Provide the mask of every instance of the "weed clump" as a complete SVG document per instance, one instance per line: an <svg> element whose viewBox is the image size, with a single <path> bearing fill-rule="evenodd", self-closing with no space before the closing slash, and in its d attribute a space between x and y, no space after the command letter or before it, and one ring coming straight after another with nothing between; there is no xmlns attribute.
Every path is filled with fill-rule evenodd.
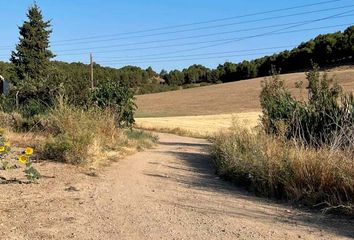
<svg viewBox="0 0 354 240"><path fill-rule="evenodd" d="M46 135L46 139L40 149L43 158L78 165L87 165L106 164L107 154L111 152L123 153L122 149L129 148L139 150L152 147L157 140L156 136L146 132L129 129L125 129L119 126L116 119L117 115L115 111L108 108L103 109L98 107L93 107L85 109L72 106L63 101L59 101L55 108L52 109L47 116L43 117L40 124L43 128Z"/></svg>
<svg viewBox="0 0 354 240"><path fill-rule="evenodd" d="M68 163L77 164L84 164L95 159L100 157L105 149L113 149L120 145L123 140L123 133L116 125L114 114L108 110L104 110L97 108L91 108L85 110L68 105L64 103L60 103L44 118L41 120L48 137L41 149L43 157Z"/></svg>

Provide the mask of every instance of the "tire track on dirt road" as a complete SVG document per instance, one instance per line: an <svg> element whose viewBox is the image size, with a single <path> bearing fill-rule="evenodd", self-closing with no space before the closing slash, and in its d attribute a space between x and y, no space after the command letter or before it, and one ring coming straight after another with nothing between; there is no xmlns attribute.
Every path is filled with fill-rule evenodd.
<svg viewBox="0 0 354 240"><path fill-rule="evenodd" d="M183 137L163 133L159 134L160 142L156 148L144 151L128 157L112 165L111 169L102 174L103 180L97 186L94 198L106 223L95 229L100 229L97 239L160 239L307 239L348 239L354 236L354 228L351 221L302 211L283 204L279 204L253 196L218 178L214 173L208 153L208 144L207 140Z"/></svg>

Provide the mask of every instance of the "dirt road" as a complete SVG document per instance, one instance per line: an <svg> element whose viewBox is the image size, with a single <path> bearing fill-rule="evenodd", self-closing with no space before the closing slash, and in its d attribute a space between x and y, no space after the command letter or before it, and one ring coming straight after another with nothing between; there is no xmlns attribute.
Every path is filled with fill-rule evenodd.
<svg viewBox="0 0 354 240"><path fill-rule="evenodd" d="M1 209L0 222L0 239L349 239L354 237L354 221L308 213L280 204L255 197L217 178L214 174L207 153L208 144L205 140L182 137L166 134L159 134L160 143L156 148L135 154L117 162L96 177L75 173L75 168L51 163L43 163L40 167L42 172L55 178L42 179L39 185L0 186Z"/></svg>

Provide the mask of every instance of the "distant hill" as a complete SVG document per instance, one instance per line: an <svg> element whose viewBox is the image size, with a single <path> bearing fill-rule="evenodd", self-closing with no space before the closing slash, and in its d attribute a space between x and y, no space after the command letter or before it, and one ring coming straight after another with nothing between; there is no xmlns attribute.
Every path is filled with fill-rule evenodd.
<svg viewBox="0 0 354 240"><path fill-rule="evenodd" d="M229 83L219 84L208 86L160 93L141 95L137 96L137 100L138 110L136 114L137 117L188 116L199 115L208 115L245 112L251 112L260 111L259 96L261 88L261 82L265 77L255 78L256 79L245 80ZM335 76L341 86L347 91L354 91L354 66L347 66L345 67L335 68L329 71L329 76ZM295 89L295 82L301 80L306 83L305 72L286 74L280 75L281 79L285 80L286 84L294 95L300 98L299 89ZM307 93L305 90L302 93L305 97Z"/></svg>

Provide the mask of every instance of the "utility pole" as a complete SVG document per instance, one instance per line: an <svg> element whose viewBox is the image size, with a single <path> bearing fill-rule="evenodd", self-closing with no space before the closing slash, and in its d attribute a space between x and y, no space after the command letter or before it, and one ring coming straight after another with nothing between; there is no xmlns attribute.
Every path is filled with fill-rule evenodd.
<svg viewBox="0 0 354 240"><path fill-rule="evenodd" d="M94 88L94 84L93 71L93 57L91 52L90 55L90 74L91 86L92 90Z"/></svg>

